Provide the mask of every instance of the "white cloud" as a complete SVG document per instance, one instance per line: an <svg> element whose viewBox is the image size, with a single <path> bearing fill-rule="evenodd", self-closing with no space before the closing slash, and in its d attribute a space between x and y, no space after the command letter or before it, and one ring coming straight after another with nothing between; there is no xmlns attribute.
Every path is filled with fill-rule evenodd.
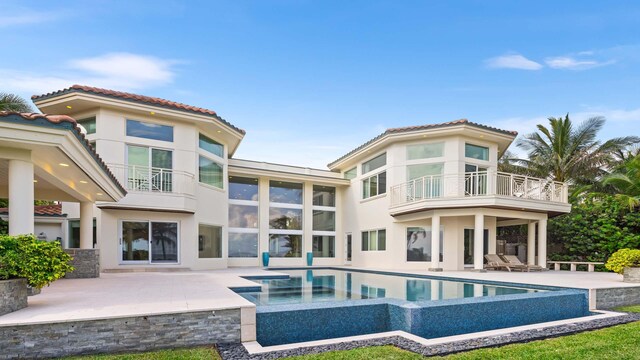
<svg viewBox="0 0 640 360"><path fill-rule="evenodd" d="M42 93L64 88L74 84L79 84L123 90L134 90L166 85L172 83L175 77L174 66L179 62L172 60L161 59L155 57L129 53L109 53L100 56L71 60L61 66L61 70L55 71L47 71L48 74L55 73L55 75L45 75L40 73L8 69L0 69L0 76L3 80L3 86L7 91L18 92Z"/></svg>
<svg viewBox="0 0 640 360"><path fill-rule="evenodd" d="M488 67L493 68L506 68L510 69L531 70L540 70L543 66L541 64L531 60L519 54L512 54L510 55L505 55L492 58L486 60L485 63Z"/></svg>
<svg viewBox="0 0 640 360"><path fill-rule="evenodd" d="M550 57L545 59L545 63L551 68L556 69L582 70L608 65L614 63L614 61L607 61L601 62L594 60L581 60L568 56L561 56L559 57Z"/></svg>

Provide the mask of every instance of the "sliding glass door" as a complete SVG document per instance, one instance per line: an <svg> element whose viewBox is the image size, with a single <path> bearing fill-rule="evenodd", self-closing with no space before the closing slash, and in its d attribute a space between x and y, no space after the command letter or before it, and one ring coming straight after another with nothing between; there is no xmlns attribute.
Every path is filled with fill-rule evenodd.
<svg viewBox="0 0 640 360"><path fill-rule="evenodd" d="M124 263L177 263L179 243L178 238L178 224L174 222L131 221L130 221L121 221L121 261Z"/></svg>
<svg viewBox="0 0 640 360"><path fill-rule="evenodd" d="M133 190L144 191L172 192L172 151L141 146L127 145L127 154L128 176L129 188Z"/></svg>

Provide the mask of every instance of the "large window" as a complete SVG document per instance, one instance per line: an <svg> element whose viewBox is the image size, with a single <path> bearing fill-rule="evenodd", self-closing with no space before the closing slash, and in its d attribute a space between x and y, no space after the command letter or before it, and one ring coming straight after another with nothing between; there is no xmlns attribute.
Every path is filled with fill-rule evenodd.
<svg viewBox="0 0 640 360"><path fill-rule="evenodd" d="M220 157L224 157L224 146L217 142L202 134L199 134L199 147L204 150L209 152Z"/></svg>
<svg viewBox="0 0 640 360"><path fill-rule="evenodd" d="M382 172L367 178L362 180L363 199L375 196L386 193L386 172Z"/></svg>
<svg viewBox="0 0 640 360"><path fill-rule="evenodd" d="M232 176L229 179L229 207L228 252L229 258L237 258L258 257L259 209L258 179Z"/></svg>
<svg viewBox="0 0 640 360"><path fill-rule="evenodd" d="M409 184L409 194L417 199L422 198L429 198L440 197L442 194L442 190L444 185L442 176L443 170L443 163L438 163L434 164L425 164L407 165L407 180L411 181L416 180Z"/></svg>
<svg viewBox="0 0 640 360"><path fill-rule="evenodd" d="M87 135L96 133L96 117L91 117L83 119L77 120L77 124L82 126L86 131Z"/></svg>
<svg viewBox="0 0 640 360"><path fill-rule="evenodd" d="M386 229L381 229L380 230L364 231L362 233L362 251L382 251L386 250Z"/></svg>
<svg viewBox="0 0 640 360"><path fill-rule="evenodd" d="M302 257L303 216L303 185L299 183L293 183L278 181L270 181L269 200L270 200L269 213L269 252L271 257Z"/></svg>
<svg viewBox="0 0 640 360"><path fill-rule="evenodd" d="M465 157L475 159L488 161L489 159L489 148L466 143L465 146Z"/></svg>
<svg viewBox="0 0 640 360"><path fill-rule="evenodd" d="M171 192L173 187L172 157L172 151L167 150L134 145L127 145L128 184L127 185L129 190L140 191L148 191Z"/></svg>
<svg viewBox="0 0 640 360"><path fill-rule="evenodd" d="M420 144L410 145L407 146L407 159L410 160L423 159L441 157L443 156L444 143L441 142L437 143Z"/></svg>
<svg viewBox="0 0 640 360"><path fill-rule="evenodd" d="M435 164L425 164L407 165L407 180L412 180L426 176L442 175L443 171L443 163L437 163Z"/></svg>
<svg viewBox="0 0 640 360"><path fill-rule="evenodd" d="M203 156L199 156L199 182L206 184L222 189L223 187L223 166L214 161Z"/></svg>
<svg viewBox="0 0 640 360"><path fill-rule="evenodd" d="M345 179L349 179L349 180L354 178L357 177L357 167L355 167L346 171L345 171L343 175Z"/></svg>
<svg viewBox="0 0 640 360"><path fill-rule="evenodd" d="M313 185L313 217L312 240L312 250L314 257L335 257L336 217L336 188L332 187L317 185Z"/></svg>
<svg viewBox="0 0 640 360"><path fill-rule="evenodd" d="M370 160L363 163L362 164L362 174L365 174L376 169L377 169L386 165L386 153L384 153Z"/></svg>
<svg viewBox="0 0 640 360"><path fill-rule="evenodd" d="M432 243L432 232L431 227L407 227L407 261L414 262L422 262L432 261L432 253L431 249ZM440 229L439 239L440 245L439 261L443 261L444 231L443 225Z"/></svg>
<svg viewBox="0 0 640 360"><path fill-rule="evenodd" d="M127 120L126 125L126 135L130 136L162 141L173 142L173 127L171 126L157 124L144 122L133 120Z"/></svg>
<svg viewBox="0 0 640 360"><path fill-rule="evenodd" d="M199 224L198 247L198 258L222 258L222 228L218 226L212 226L203 224Z"/></svg>
<svg viewBox="0 0 640 360"><path fill-rule="evenodd" d="M123 262L138 261L136 262L167 263L178 263L179 238L178 223L174 222L146 221L122 221L121 226L121 254Z"/></svg>

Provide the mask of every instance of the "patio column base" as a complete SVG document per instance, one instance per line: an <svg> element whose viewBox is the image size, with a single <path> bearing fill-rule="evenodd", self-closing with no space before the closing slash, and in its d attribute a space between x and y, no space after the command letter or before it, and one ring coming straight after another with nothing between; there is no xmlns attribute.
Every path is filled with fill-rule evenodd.
<svg viewBox="0 0 640 360"><path fill-rule="evenodd" d="M428 271L433 272L443 272L443 268L428 268Z"/></svg>
<svg viewBox="0 0 640 360"><path fill-rule="evenodd" d="M65 249L65 252L74 258L69 263L76 269L64 276L68 279L85 278L96 278L100 277L99 249L77 249Z"/></svg>
<svg viewBox="0 0 640 360"><path fill-rule="evenodd" d="M473 271L471 272L480 273L485 273L488 271L484 269L474 269L470 271Z"/></svg>

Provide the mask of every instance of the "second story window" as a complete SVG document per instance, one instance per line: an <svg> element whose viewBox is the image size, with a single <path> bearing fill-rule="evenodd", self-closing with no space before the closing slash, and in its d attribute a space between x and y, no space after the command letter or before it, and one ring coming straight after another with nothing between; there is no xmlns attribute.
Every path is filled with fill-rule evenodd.
<svg viewBox="0 0 640 360"><path fill-rule="evenodd" d="M362 174L365 174L369 172L384 166L386 165L386 153L384 153L380 155L363 163L362 164Z"/></svg>
<svg viewBox="0 0 640 360"><path fill-rule="evenodd" d="M96 117L92 117L88 118L77 120L77 124L82 126L86 131L87 135L88 135L96 133Z"/></svg>
<svg viewBox="0 0 640 360"><path fill-rule="evenodd" d="M162 141L173 142L173 127L171 126L144 122L135 120L131 120L127 119L126 124L126 135L128 136L144 138L154 140L158 140Z"/></svg>
<svg viewBox="0 0 640 360"><path fill-rule="evenodd" d="M410 145L407 146L407 159L410 160L423 159L441 157L443 156L444 143L441 142L437 143L420 144Z"/></svg>
<svg viewBox="0 0 640 360"><path fill-rule="evenodd" d="M224 146L217 142L202 134L199 134L199 147L204 150L209 152L219 157L224 157Z"/></svg>
<svg viewBox="0 0 640 360"><path fill-rule="evenodd" d="M150 191L171 192L173 184L172 163L172 151L168 150L132 145L127 145L127 159L128 183L127 185L130 190L143 191Z"/></svg>
<svg viewBox="0 0 640 360"><path fill-rule="evenodd" d="M357 178L357 167L355 167L353 168L348 170L344 172L343 176L345 177L343 178L350 180L355 178L356 176Z"/></svg>
<svg viewBox="0 0 640 360"><path fill-rule="evenodd" d="M224 188L223 187L223 166L214 161L203 156L199 156L199 181L204 184L210 185L220 189Z"/></svg>
<svg viewBox="0 0 640 360"><path fill-rule="evenodd" d="M362 180L363 199L365 199L382 194L386 193L386 172L382 172Z"/></svg>
<svg viewBox="0 0 640 360"><path fill-rule="evenodd" d="M480 146L467 143L465 145L465 157L475 159L488 161L489 159L489 148L487 147Z"/></svg>

